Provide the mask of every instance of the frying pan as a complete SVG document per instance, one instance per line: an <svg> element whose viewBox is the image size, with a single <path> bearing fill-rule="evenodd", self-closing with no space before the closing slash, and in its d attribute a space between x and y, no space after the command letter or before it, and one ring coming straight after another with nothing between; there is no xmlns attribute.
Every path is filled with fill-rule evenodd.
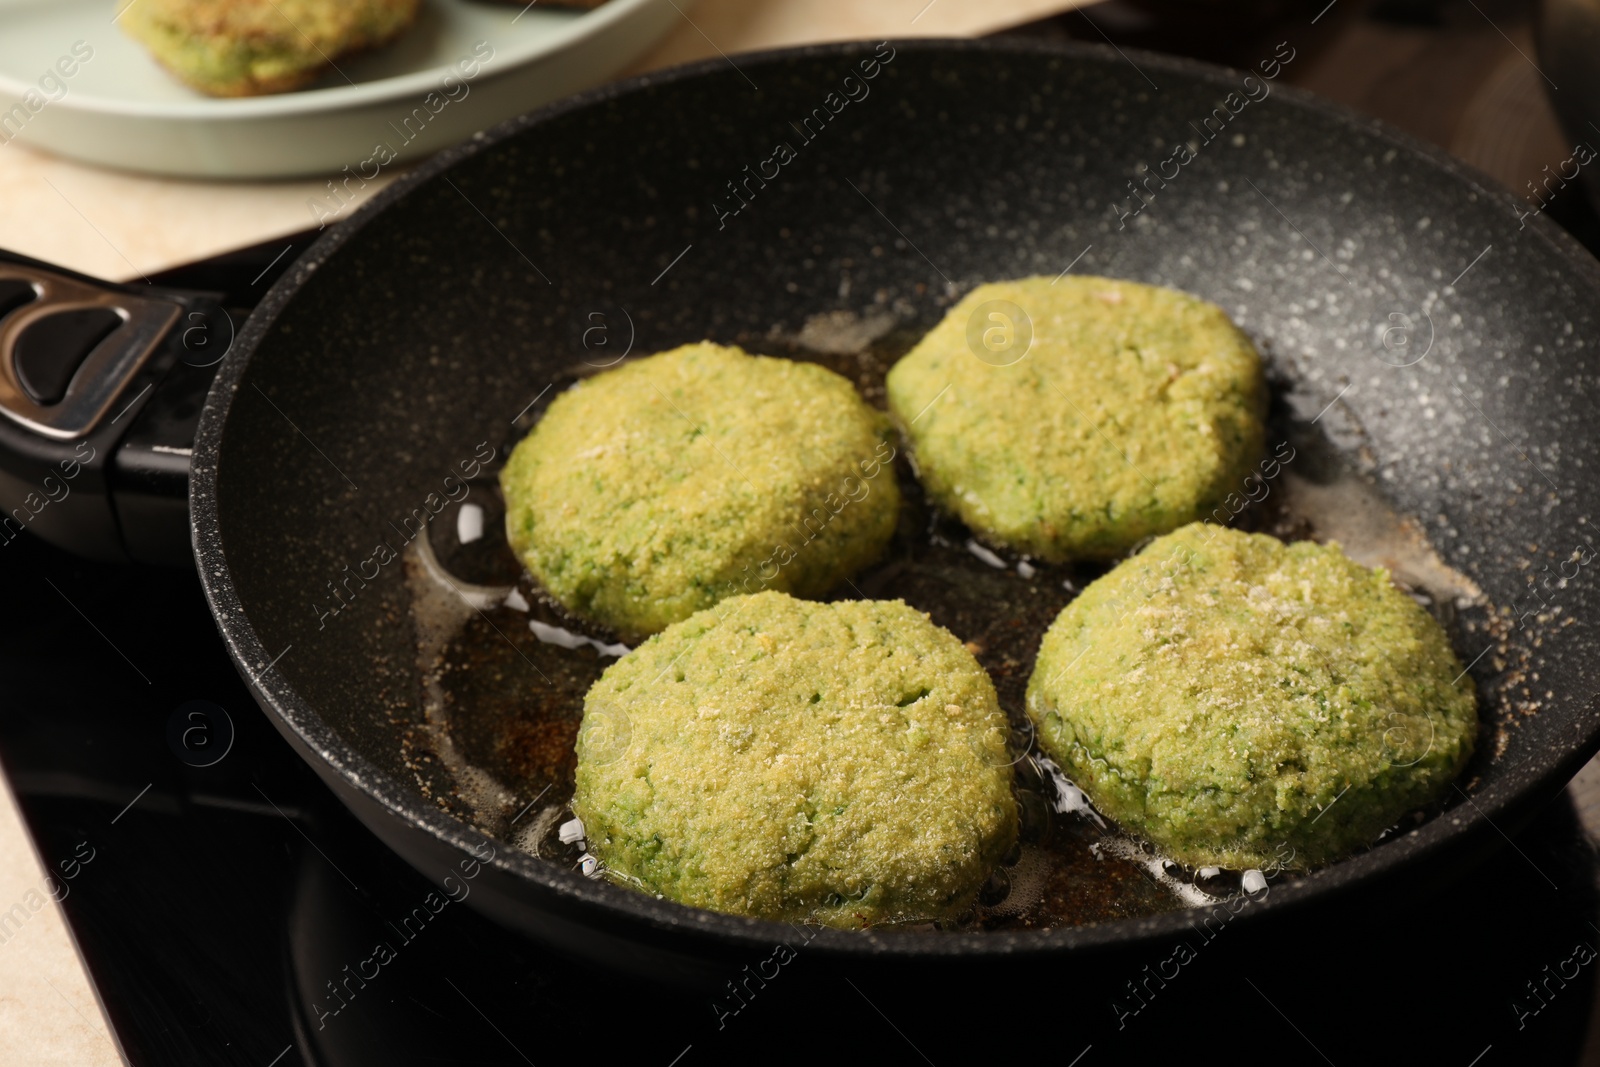
<svg viewBox="0 0 1600 1067"><path fill-rule="evenodd" d="M1600 574L1588 567L1597 489L1584 464L1596 446L1587 350L1600 340L1600 270L1573 240L1458 163L1385 127L1253 74L1102 48L985 41L830 45L708 62L578 95L477 136L411 173L324 236L277 283L238 334L205 394L189 470L193 555L225 642L268 717L352 810L400 855L437 880L488 853L469 899L502 924L602 963L673 978L762 958L787 927L690 909L597 881L497 842L451 812L450 780L414 739L423 714L405 566L374 561L373 545L427 500L449 492L484 445L502 457L557 391L624 348L642 354L702 338L807 356L808 323L889 321L883 344L902 350L962 292L983 280L1076 270L1176 286L1220 303L1265 349L1278 396L1426 534L1443 563L1477 584L1491 608L1456 643L1479 685L1485 726L1478 757L1440 813L1356 856L1283 885L1246 912L1250 922L1458 854L1483 826L1504 830L1557 790L1600 745L1594 649ZM213 314L205 296L101 288L118 299L152 299L155 322L140 356L100 360L125 383L74 433L23 439L18 419L3 420L12 488L73 442L93 440L112 460L77 483L84 509L110 501L112 531L137 558L154 555L163 484L149 446L124 461L120 433L182 426L200 405L179 326ZM1191 920L1181 911L1086 926L940 934L822 931L807 943L816 958L917 963L1045 957L1172 936ZM611 331L604 360L596 359L594 325ZM78 537L80 550L111 552L106 538ZM33 529L68 540L43 511ZM162 400L174 374L190 400Z"/></svg>

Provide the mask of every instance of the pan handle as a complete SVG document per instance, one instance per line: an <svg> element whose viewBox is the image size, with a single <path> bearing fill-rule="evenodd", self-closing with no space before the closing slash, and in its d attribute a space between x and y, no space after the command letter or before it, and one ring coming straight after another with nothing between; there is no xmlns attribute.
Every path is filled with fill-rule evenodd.
<svg viewBox="0 0 1600 1067"><path fill-rule="evenodd" d="M219 294L105 282L0 250L0 552L25 530L75 554L102 560L174 564L191 559L187 510L189 454L200 409L224 347L215 334L225 316Z"/></svg>

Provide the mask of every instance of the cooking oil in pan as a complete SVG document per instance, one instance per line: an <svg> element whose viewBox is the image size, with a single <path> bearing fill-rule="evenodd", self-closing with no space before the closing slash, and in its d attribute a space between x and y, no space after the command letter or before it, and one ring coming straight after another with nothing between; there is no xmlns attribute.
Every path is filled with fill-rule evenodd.
<svg viewBox="0 0 1600 1067"><path fill-rule="evenodd" d="M1174 863L1104 819L1035 744L1022 702L1039 640L1060 610L1105 566L1052 566L996 552L976 542L962 526L928 507L908 469L897 470L905 500L898 533L886 559L845 586L847 594L907 601L962 638L990 674L1012 725L1011 748L1021 823L1021 839L983 888L973 911L948 927L963 929L1046 928L1104 922L1210 904L1296 875L1282 871L1197 870ZM585 692L626 646L597 627L567 615L532 585L505 543L497 490L488 483L470 497L490 513L473 545L413 543L406 565L418 635L419 674L425 712L422 741L450 773L456 786L446 805L488 832L552 863L598 875L571 814L576 739ZM1488 610L1479 589L1441 561L1416 522L1395 512L1311 425L1297 420L1281 400L1275 406L1272 453L1280 460L1275 477L1241 497L1234 524L1292 539L1338 540L1356 560L1383 566L1439 619L1460 648L1462 618ZM820 357L872 397L890 360L867 353ZM1429 814L1417 811L1402 822L1408 828Z"/></svg>

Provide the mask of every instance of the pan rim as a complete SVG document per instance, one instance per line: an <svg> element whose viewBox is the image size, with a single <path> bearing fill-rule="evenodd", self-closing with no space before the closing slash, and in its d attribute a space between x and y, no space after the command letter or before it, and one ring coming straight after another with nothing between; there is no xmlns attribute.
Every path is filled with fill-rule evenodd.
<svg viewBox="0 0 1600 1067"><path fill-rule="evenodd" d="M270 289L239 333L234 358L224 359L203 408L191 464L191 534L204 593L231 656L266 714L348 783L392 816L464 853L494 839L439 808L426 805L344 740L281 675L263 669L273 658L243 611L224 550L217 506L217 462L230 405L261 341L307 279L370 221L414 190L480 152L559 116L623 96L727 70L728 60L712 58L623 80L565 98L505 121L437 154L383 190L321 236ZM1560 789L1600 746L1600 696L1575 702L1577 734L1566 757L1515 789L1504 778L1473 796L1476 815L1456 821L1440 817L1270 892L1236 913L1238 918L1277 912L1325 898L1346 884L1371 882L1441 852L1537 794ZM1045 930L974 931L917 937L894 931L817 930L806 948L828 955L893 959L1052 955L1160 942L1185 931L1201 909L1182 908L1152 916ZM491 864L601 918L630 919L656 934L713 937L729 945L765 951L775 942L793 938L793 928L780 923L707 911L648 896L568 871L516 849L497 849ZM1042 55L1108 64L1134 62L1149 69L1213 83L1235 84L1242 71L1201 61L1097 44L1000 38L913 38L887 41L897 51ZM1292 86L1275 87L1290 107L1305 108L1427 163L1477 195L1513 208L1523 202L1471 166L1381 121ZM1530 228L1568 272L1574 288L1600 293L1600 264L1570 235L1548 218L1535 217ZM749 67L820 57L854 56L880 42L847 41L747 53L740 64Z"/></svg>

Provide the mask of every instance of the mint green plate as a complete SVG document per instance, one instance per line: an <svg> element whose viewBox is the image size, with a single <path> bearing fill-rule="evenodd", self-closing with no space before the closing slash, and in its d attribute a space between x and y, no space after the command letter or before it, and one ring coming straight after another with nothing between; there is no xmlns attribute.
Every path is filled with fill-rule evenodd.
<svg viewBox="0 0 1600 1067"><path fill-rule="evenodd" d="M461 0L424 0L417 23L390 47L350 59L304 91L250 98L214 99L190 90L167 73L112 20L129 0L0 0L0 152L12 140L90 163L185 177L267 178L343 172L364 173L437 150L501 120L602 81L627 65L671 28L688 0L613 0L590 12Z"/></svg>

